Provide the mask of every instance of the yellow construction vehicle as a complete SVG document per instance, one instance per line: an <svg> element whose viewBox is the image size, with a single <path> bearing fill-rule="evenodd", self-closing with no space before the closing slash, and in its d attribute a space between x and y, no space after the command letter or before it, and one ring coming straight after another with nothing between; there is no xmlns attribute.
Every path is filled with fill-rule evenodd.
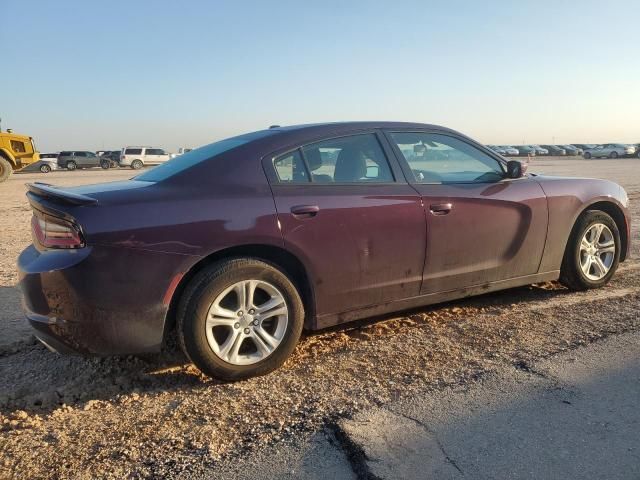
<svg viewBox="0 0 640 480"><path fill-rule="evenodd" d="M0 130L0 183L8 179L12 172L26 166L39 160L39 154L36 150L32 137L24 135L14 134L10 128L5 131Z"/></svg>

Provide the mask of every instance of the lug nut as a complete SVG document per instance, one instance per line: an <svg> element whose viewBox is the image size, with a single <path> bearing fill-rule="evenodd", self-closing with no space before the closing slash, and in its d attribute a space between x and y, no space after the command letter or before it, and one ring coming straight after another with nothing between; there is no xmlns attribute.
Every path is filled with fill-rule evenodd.
<svg viewBox="0 0 640 480"><path fill-rule="evenodd" d="M240 324L239 323L235 323L234 326L234 328L238 329L240 326Z"/></svg>
<svg viewBox="0 0 640 480"><path fill-rule="evenodd" d="M249 315L250 313L251 315L255 314L255 310L254 309L250 309L249 311Z"/></svg>
<svg viewBox="0 0 640 480"><path fill-rule="evenodd" d="M243 314L243 311L238 311L237 314L239 316L243 316L244 312Z"/></svg>
<svg viewBox="0 0 640 480"><path fill-rule="evenodd" d="M250 329L249 328L245 328L244 331L245 334L249 334L250 333Z"/></svg>

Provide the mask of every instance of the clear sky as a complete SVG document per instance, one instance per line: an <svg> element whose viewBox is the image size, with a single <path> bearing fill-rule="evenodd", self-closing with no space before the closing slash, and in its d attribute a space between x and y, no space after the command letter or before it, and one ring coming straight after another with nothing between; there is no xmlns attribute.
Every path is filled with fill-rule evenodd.
<svg viewBox="0 0 640 480"><path fill-rule="evenodd" d="M125 145L146 144L175 150L180 146L198 146L227 136L273 125L346 120L399 120L441 124L463 132L486 143L640 142L640 1L524 1L399 1L314 0L282 1L132 1L0 0L0 22L0 113L2 128L32 135L42 152L64 149L116 149Z"/></svg>

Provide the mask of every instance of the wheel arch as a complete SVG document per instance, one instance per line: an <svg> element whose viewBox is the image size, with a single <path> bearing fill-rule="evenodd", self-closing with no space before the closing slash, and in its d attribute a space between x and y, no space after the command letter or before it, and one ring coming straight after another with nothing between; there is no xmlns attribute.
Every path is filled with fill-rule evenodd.
<svg viewBox="0 0 640 480"><path fill-rule="evenodd" d="M193 265L182 277L173 291L165 319L163 337L165 341L176 325L176 313L179 302L185 289L189 283L200 271L217 262L240 257L258 259L270 263L283 270L290 278L300 293L305 310L304 329L313 329L315 314L315 299L310 276L302 261L296 256L284 248L266 244L249 244L219 250L203 258Z"/></svg>

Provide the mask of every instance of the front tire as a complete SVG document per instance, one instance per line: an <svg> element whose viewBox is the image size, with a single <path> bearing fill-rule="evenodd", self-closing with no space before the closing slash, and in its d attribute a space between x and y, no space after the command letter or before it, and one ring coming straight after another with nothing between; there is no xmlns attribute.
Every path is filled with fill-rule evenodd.
<svg viewBox="0 0 640 480"><path fill-rule="evenodd" d="M267 374L281 366L294 349L300 336L304 320L304 308L298 291L285 273L273 265L254 258L237 258L214 264L195 276L186 289L179 303L177 315L177 328L179 340L183 350L192 362L206 375L229 381Z"/></svg>
<svg viewBox="0 0 640 480"><path fill-rule="evenodd" d="M591 153L587 152L583 154L583 157L586 159L591 159L592 156Z"/></svg>
<svg viewBox="0 0 640 480"><path fill-rule="evenodd" d="M51 167L48 165L44 164L40 166L40 171L43 173L47 173L51 172Z"/></svg>
<svg viewBox="0 0 640 480"><path fill-rule="evenodd" d="M614 220L607 213L597 210L588 210L579 217L573 228L567 244L560 272L560 282L571 290L584 290L601 287L608 283L614 274L619 264L621 243L619 230Z"/></svg>
<svg viewBox="0 0 640 480"><path fill-rule="evenodd" d="M110 167L110 161L108 160L102 160L100 163L101 168L105 170L108 170Z"/></svg>
<svg viewBox="0 0 640 480"><path fill-rule="evenodd" d="M142 168L143 166L143 162L140 160L134 160L131 164L131 168L135 170L138 170Z"/></svg>
<svg viewBox="0 0 640 480"><path fill-rule="evenodd" d="M13 169L11 164L4 157L0 156L0 183L1 183L7 180L12 173Z"/></svg>
<svg viewBox="0 0 640 480"><path fill-rule="evenodd" d="M610 153L609 158L614 159L618 158L618 153L614 151Z"/></svg>

